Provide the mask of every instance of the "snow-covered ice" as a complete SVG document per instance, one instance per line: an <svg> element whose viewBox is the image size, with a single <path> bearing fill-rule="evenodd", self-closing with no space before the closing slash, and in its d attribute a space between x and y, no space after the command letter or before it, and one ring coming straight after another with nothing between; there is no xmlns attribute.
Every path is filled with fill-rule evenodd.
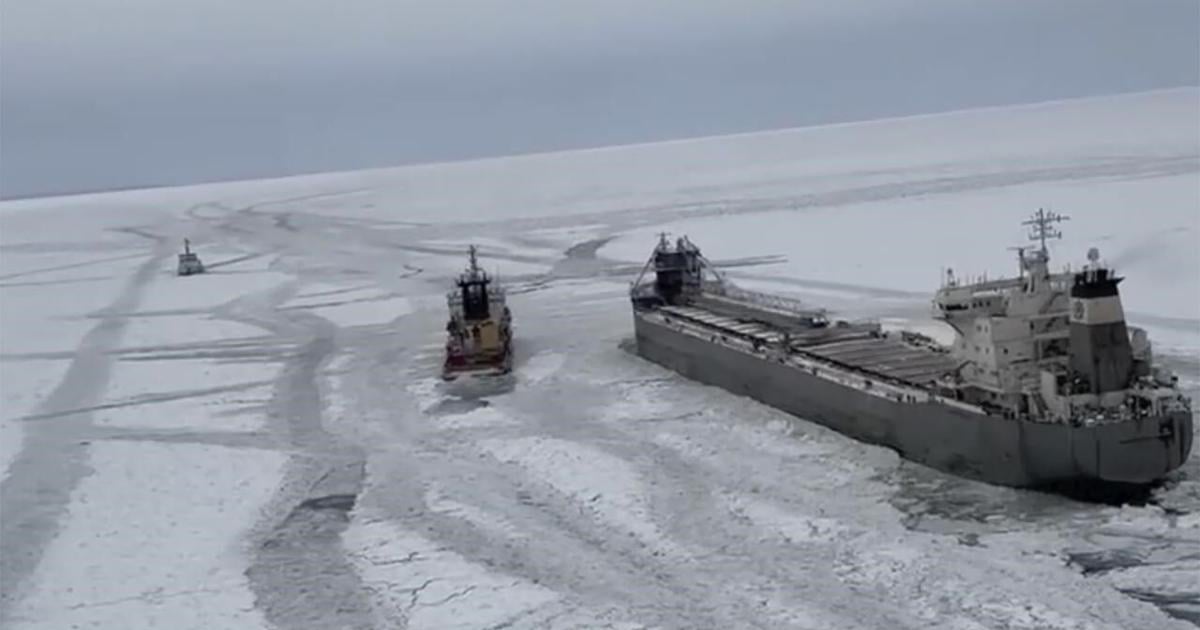
<svg viewBox="0 0 1200 630"><path fill-rule="evenodd" d="M667 540L652 521L644 487L646 483L627 463L592 447L553 439L532 437L512 440L491 439L480 443L481 450L502 462L515 464L526 470L533 480L548 484L578 504L581 510L591 511L600 519L610 521L614 527L628 532L660 551L681 554L687 553Z"/></svg>
<svg viewBox="0 0 1200 630"><path fill-rule="evenodd" d="M299 309L313 312L342 326L359 326L377 324L385 324L411 313L414 308L408 299L370 288L343 287L327 284L316 284L308 287L307 291L282 304L281 309Z"/></svg>
<svg viewBox="0 0 1200 630"><path fill-rule="evenodd" d="M346 545L364 577L364 582L381 612L383 627L403 626L412 629L440 630L499 627L528 615L540 607L557 599L556 594L535 584L497 575L414 533L399 529L384 522L364 520L347 530Z"/></svg>
<svg viewBox="0 0 1200 630"><path fill-rule="evenodd" d="M542 381L555 376L562 368L566 360L566 356L560 353L544 352L531 357L528 361L520 370L519 374L524 381L530 384L536 384Z"/></svg>
<svg viewBox="0 0 1200 630"><path fill-rule="evenodd" d="M248 563L241 539L277 483L283 458L270 452L191 445L114 441L94 444L89 449L90 466L96 471L81 484L72 500L70 514L34 576L32 592L16 609L13 628L267 628L243 574Z"/></svg>
<svg viewBox="0 0 1200 630"><path fill-rule="evenodd" d="M6 476L9 463L21 449L23 437L22 425L28 416L34 415L42 400L51 392L61 379L69 364L66 360L43 359L0 363L0 395L2 399L0 423L0 466Z"/></svg>

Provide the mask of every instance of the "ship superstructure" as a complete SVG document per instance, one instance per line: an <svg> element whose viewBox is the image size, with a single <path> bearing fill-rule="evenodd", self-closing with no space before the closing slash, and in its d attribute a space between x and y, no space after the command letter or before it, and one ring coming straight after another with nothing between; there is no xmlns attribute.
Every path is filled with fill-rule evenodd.
<svg viewBox="0 0 1200 630"><path fill-rule="evenodd" d="M1102 260L1096 247L1088 250L1088 263L1078 270L1050 271L1047 241L1062 237L1054 225L1069 218L1041 209L1024 224L1031 227L1030 239L1040 244L1036 249L1017 248L1019 271L1018 277L961 284L950 271L934 300L934 316L950 325L957 333L951 352L964 366L939 384L962 400L1022 421L1079 426L1111 425L1128 429L1128 449L1162 447L1168 467L1179 467L1189 454L1193 436L1190 402L1178 389L1178 378L1153 362L1151 345L1145 330L1127 325L1118 285L1125 279ZM1129 473L1113 475L1138 478L1142 467L1154 457L1107 461L1108 468L1126 467Z"/></svg>
<svg viewBox="0 0 1200 630"><path fill-rule="evenodd" d="M965 401L1048 422L1120 422L1139 415L1161 415L1187 409L1191 403L1177 390L1177 378L1162 368L1153 367L1151 345L1144 330L1127 325L1117 285L1124 279L1102 262L1096 247L1088 252L1088 264L1078 271L1050 272L1046 240L1062 236L1050 226L1067 218L1041 210L1025 224L1032 225L1031 238L1040 242L1040 247L1031 252L1018 248L1020 274L1013 278L962 284L950 273L934 300L934 316L950 325L957 334L951 353L963 361L964 368L946 383Z"/></svg>
<svg viewBox="0 0 1200 630"><path fill-rule="evenodd" d="M957 331L953 347L944 347L927 337L913 332L884 333L876 322L831 321L825 312L788 299L739 288L715 270L686 237L670 242L664 234L631 291L638 353L691 378L745 395L865 441L892 447L909 459L960 475L1006 485L1025 486L1082 480L1141 483L1155 480L1183 464L1192 449L1192 418L1189 401L1179 393L1173 376L1153 366L1145 332L1126 326L1116 285L1121 281L1092 251L1087 268L1051 274L1045 240L1058 235L1052 226L1063 218L1040 211L1030 222L1041 248L1018 251L1020 274L1013 278L961 284L950 272L934 300L935 314Z"/></svg>
<svg viewBox="0 0 1200 630"><path fill-rule="evenodd" d="M178 254L177 275L184 276L203 273L205 272L205 268L198 255L191 251L189 239L184 238L184 252Z"/></svg>
<svg viewBox="0 0 1200 630"><path fill-rule="evenodd" d="M476 246L469 247L469 263L467 269L456 278L456 289L447 294L449 316L446 327L447 333L443 378L452 380L464 374L483 375L505 374L511 371L512 357L511 353L512 337L511 314L506 302L506 294L503 288L478 265Z"/></svg>

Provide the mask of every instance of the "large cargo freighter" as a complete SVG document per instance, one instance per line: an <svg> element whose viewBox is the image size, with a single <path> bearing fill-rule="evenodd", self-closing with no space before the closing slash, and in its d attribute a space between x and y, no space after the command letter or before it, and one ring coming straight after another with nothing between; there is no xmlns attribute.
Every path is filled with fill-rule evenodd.
<svg viewBox="0 0 1200 630"><path fill-rule="evenodd" d="M1179 392L1176 377L1154 365L1145 331L1126 326L1118 289L1121 278L1100 262L1097 250L1089 251L1090 263L1078 272L1050 273L1046 239L1061 236L1051 226L1064 217L1040 211L1028 222L1041 248L1018 250L1020 273L1018 277L962 284L950 272L934 300L934 316L954 328L957 338L949 348L914 332L884 332L877 322L831 322L825 312L786 298L740 289L723 277L685 236L672 244L664 235L631 290L638 355L696 380L744 395L860 440L896 449L903 457L950 473L1002 485L1024 487L1093 481L1142 484L1155 481L1182 465L1190 453L1194 429L1189 400Z"/></svg>

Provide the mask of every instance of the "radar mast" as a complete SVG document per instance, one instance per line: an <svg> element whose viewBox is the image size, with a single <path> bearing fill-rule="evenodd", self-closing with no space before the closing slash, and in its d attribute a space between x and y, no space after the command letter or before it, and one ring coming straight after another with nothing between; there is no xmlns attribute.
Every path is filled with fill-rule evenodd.
<svg viewBox="0 0 1200 630"><path fill-rule="evenodd" d="M1029 279L1026 285L1026 290L1032 292L1038 291L1041 282L1049 277L1049 253L1047 245L1047 240L1062 239L1062 232L1053 225L1070 219L1070 217L1041 208L1021 225L1030 226L1028 237L1030 241L1038 242L1039 248L1030 253L1026 253L1027 247L1017 247L1022 271L1029 271Z"/></svg>
<svg viewBox="0 0 1200 630"><path fill-rule="evenodd" d="M1040 246L1039 252L1042 260L1048 260L1048 250L1046 242L1049 239L1062 239L1062 231L1051 227L1056 223L1071 219L1069 217L1039 208L1038 212L1021 224L1030 226L1029 240L1039 242Z"/></svg>
<svg viewBox="0 0 1200 630"><path fill-rule="evenodd" d="M473 276L478 276L480 272L477 260L477 248L473 243L469 247L469 263L468 272Z"/></svg>

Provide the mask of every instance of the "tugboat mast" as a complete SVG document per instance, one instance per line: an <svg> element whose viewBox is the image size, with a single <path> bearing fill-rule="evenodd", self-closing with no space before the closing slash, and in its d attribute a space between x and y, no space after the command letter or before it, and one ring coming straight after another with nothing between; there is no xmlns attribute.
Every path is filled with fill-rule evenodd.
<svg viewBox="0 0 1200 630"><path fill-rule="evenodd" d="M469 246L469 271L474 275L479 274L479 269L477 261L477 247L473 244Z"/></svg>
<svg viewBox="0 0 1200 630"><path fill-rule="evenodd" d="M477 246L473 244L469 246L469 264L463 276L463 281L484 281L488 280L486 272L480 268L477 259Z"/></svg>

